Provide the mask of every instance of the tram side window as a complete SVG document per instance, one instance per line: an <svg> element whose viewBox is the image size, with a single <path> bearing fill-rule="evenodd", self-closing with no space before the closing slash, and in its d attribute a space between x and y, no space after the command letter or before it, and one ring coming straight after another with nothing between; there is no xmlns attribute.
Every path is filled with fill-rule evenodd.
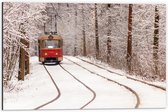
<svg viewBox="0 0 168 112"><path fill-rule="evenodd" d="M45 48L59 48L60 46L60 42L57 40L45 40Z"/></svg>

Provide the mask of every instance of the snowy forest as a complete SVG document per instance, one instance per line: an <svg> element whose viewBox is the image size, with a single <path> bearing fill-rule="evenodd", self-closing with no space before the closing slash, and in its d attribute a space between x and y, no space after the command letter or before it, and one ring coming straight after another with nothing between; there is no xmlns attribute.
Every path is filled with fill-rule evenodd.
<svg viewBox="0 0 168 112"><path fill-rule="evenodd" d="M38 56L38 49L37 38L45 32L56 32L63 37L63 47L64 55L78 56L82 56L101 61L110 65L111 67L122 70L133 76L137 76L145 80L156 81L166 81L166 9L166 5L162 4L100 4L94 3L90 4L76 3L26 3L4 2L3 5L3 84L5 88L10 82L18 77L20 49L24 49L27 53L27 57ZM21 39L24 39L29 42L29 47L22 44Z"/></svg>

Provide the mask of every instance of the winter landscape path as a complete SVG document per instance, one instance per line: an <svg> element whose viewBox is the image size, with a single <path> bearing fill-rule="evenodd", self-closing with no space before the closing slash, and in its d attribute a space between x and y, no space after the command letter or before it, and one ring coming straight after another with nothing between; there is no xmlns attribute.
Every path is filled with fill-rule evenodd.
<svg viewBox="0 0 168 112"><path fill-rule="evenodd" d="M31 57L31 69L32 69L31 73L24 82L21 83L20 88L24 88L19 91L14 90L10 92L5 92L4 97L4 109L8 110L15 109L99 109L122 108L164 108L166 104L166 91L163 89L148 85L139 81L133 80L123 75L112 73L104 69L94 65L86 62L78 58L69 56L65 56L63 61L58 65L43 65L39 63L37 57ZM26 100L26 102L22 102Z"/></svg>

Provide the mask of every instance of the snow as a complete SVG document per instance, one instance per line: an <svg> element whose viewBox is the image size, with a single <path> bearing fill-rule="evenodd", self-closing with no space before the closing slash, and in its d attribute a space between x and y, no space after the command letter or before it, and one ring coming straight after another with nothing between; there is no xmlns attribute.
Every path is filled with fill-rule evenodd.
<svg viewBox="0 0 168 112"><path fill-rule="evenodd" d="M54 80L58 86L60 90L61 94L60 98L56 101L40 109L79 109L81 107L88 101L92 98L92 93L84 87L84 86L79 83L72 77L66 72L58 65L54 65L56 66L46 66L50 73L54 79ZM70 64L69 66L71 66Z"/></svg>
<svg viewBox="0 0 168 112"><path fill-rule="evenodd" d="M52 83L50 78L44 68L38 61L37 57L32 57L30 61L31 63L31 74L26 76L25 81L19 81L19 82L12 91L8 92L5 92L4 90L4 100L3 98L4 104L4 110L27 109L33 109L42 104L52 99L54 99L56 94L58 94L56 90L56 89Z"/></svg>
<svg viewBox="0 0 168 112"><path fill-rule="evenodd" d="M84 62L76 58L72 57L67 57L74 61L88 69L108 78L115 80L121 83L122 84L126 85L130 87L136 91L140 97L141 101L140 108L165 108L166 106L166 92L162 90L157 89L153 87L148 86L145 84L128 79L124 76L119 76L115 74L107 72L106 70L100 69L99 68L95 66Z"/></svg>
<svg viewBox="0 0 168 112"><path fill-rule="evenodd" d="M55 98L58 94L58 92L54 86L49 76L45 70L41 63L39 63L37 57L31 57L31 74L26 76L25 81L19 81L14 89L10 92L4 91L3 104L4 102L4 110L13 110L34 109L39 106ZM61 63L61 65L89 87L96 92L96 98L91 103L87 105L84 109L96 109L119 108L134 108L136 101L134 94L133 94L125 88L97 76L78 66L64 58L64 59ZM46 66L60 90L61 94L59 98L55 101L41 108L42 109L79 109L89 101L93 98L93 93L90 91L66 72L58 65L46 65ZM67 58L72 60L90 70L116 81L120 83L128 86L137 92L140 98L141 102L139 108L164 108L166 105L166 92L149 86L145 84L128 79L124 76L119 76L115 74L110 73L105 70L99 68L84 62L74 57L70 56L64 56Z"/></svg>
<svg viewBox="0 0 168 112"><path fill-rule="evenodd" d="M92 62L93 64L98 65L101 67L106 68L104 69L110 70L116 73L129 77L134 79L138 79L138 80L146 82L150 84L152 84L163 87L164 88L166 88L166 81L161 81L163 82L158 81L154 81L142 80L142 77L134 75L130 75L123 70L117 69L111 67L107 64L102 62L103 61L97 60L96 59L91 57L91 58L84 57L78 56L77 57L77 58L88 61L88 62Z"/></svg>
<svg viewBox="0 0 168 112"><path fill-rule="evenodd" d="M122 87L121 87L114 83L112 83L106 80L96 76L87 71L80 67L65 59L64 58L64 62L67 63L72 63L70 64L66 64L62 63L62 66L73 74L83 82L86 84L96 92L96 97L94 101L86 107L86 109L90 109L107 108L134 108L136 102L135 97L131 92Z"/></svg>

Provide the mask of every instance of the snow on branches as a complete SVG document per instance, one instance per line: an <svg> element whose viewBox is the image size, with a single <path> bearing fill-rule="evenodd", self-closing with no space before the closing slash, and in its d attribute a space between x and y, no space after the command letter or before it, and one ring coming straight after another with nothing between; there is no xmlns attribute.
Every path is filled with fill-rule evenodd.
<svg viewBox="0 0 168 112"><path fill-rule="evenodd" d="M13 76L14 70L15 70L18 63L19 51L20 47L25 49L25 51L29 53L29 49L23 44L19 41L22 39L24 39L30 42L35 38L37 34L41 33L40 26L44 26L43 25L46 21L48 18L45 11L46 7L46 4L40 3L30 3L12 2L4 2L3 5L3 60L4 58L3 63L4 71L3 76L4 80L9 81L14 75Z"/></svg>

